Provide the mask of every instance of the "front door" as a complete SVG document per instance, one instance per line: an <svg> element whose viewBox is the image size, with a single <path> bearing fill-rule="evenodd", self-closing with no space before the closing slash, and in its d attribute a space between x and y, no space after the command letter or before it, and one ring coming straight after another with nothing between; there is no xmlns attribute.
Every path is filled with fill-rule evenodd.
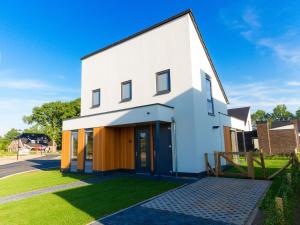
<svg viewBox="0 0 300 225"><path fill-rule="evenodd" d="M145 127L140 127L142 128L136 128L135 133L135 140L136 160L136 172L141 173L150 173L150 135L149 128Z"/></svg>

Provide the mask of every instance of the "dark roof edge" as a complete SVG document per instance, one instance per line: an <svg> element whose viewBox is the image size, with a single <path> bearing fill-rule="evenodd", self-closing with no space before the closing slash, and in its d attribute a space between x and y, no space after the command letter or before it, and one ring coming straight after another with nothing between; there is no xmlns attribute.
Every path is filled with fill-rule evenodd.
<svg viewBox="0 0 300 225"><path fill-rule="evenodd" d="M192 9L188 9L167 19L160 22L156 24L138 32L125 38L111 44L105 47L95 51L82 57L81 60L83 60L89 57L106 50L110 48L125 42L138 36L142 34L152 30L158 27L170 22L183 16L187 14L191 16L192 21L196 30L201 43L202 43L205 52L211 66L216 76L217 80L218 83L220 87L224 97L227 104L229 104L229 101L226 94L217 72L215 68L211 58L208 52L208 50L203 39L198 26L192 13Z"/></svg>
<svg viewBox="0 0 300 225"><path fill-rule="evenodd" d="M185 15L189 13L191 13L191 8L173 16L158 23L140 31L129 36L111 44L107 46L97 50L93 52L82 57L81 60L83 60L98 53L106 50L110 48L120 44L136 37L142 34L152 30L160 26L172 21Z"/></svg>

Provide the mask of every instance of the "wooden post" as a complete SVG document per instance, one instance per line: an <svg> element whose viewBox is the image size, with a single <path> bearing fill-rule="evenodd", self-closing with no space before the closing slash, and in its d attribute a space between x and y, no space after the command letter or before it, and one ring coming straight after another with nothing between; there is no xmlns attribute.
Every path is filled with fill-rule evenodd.
<svg viewBox="0 0 300 225"><path fill-rule="evenodd" d="M205 153L204 156L205 160L206 172L208 176L209 174L208 161L208 153Z"/></svg>
<svg viewBox="0 0 300 225"><path fill-rule="evenodd" d="M266 178L266 174L265 163L263 153L259 153L260 157L261 165L263 173L263 177Z"/></svg>
<svg viewBox="0 0 300 225"><path fill-rule="evenodd" d="M218 152L214 152L215 167L215 176L218 177L219 175L219 156Z"/></svg>
<svg viewBox="0 0 300 225"><path fill-rule="evenodd" d="M281 197L277 197L275 198L277 210L278 209L282 211L283 211L283 199Z"/></svg>
<svg viewBox="0 0 300 225"><path fill-rule="evenodd" d="M253 157L253 153L251 152L247 152L246 155L247 159L248 173L248 177L252 179L255 179L254 163Z"/></svg>

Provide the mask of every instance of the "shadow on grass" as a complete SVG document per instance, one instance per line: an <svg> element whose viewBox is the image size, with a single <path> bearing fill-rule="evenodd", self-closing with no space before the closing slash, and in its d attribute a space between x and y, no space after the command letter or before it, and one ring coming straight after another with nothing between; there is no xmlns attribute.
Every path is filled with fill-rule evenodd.
<svg viewBox="0 0 300 225"><path fill-rule="evenodd" d="M97 219L104 216L139 202L176 187L181 183L177 183L165 181L128 177L118 177L120 178L109 179L99 183L94 183L90 185L78 188L71 189L54 193L56 195L66 201L77 209L87 214L92 218Z"/></svg>

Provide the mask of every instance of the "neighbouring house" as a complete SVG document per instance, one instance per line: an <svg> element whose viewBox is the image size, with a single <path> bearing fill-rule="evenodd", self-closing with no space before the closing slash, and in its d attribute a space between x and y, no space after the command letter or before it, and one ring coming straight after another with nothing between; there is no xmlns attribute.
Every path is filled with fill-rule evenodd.
<svg viewBox="0 0 300 225"><path fill-rule="evenodd" d="M262 122L257 122L257 132L259 143L259 145L261 152L267 155L284 154L289 154L294 152L298 152L300 145L299 136L300 138L300 120L289 120L287 121L282 121Z"/></svg>
<svg viewBox="0 0 300 225"><path fill-rule="evenodd" d="M252 129L251 114L249 105L248 107L244 107L228 109L228 115L243 121L245 126L243 130L236 130L236 137L238 149L238 151L243 152L249 151L253 151L257 150L259 146L258 145L257 131Z"/></svg>
<svg viewBox="0 0 300 225"><path fill-rule="evenodd" d="M197 175L205 171L204 153L209 153L209 160L213 160L213 151L237 151L236 132L251 129L243 119L230 116L227 111L228 100L212 61L191 11L188 10L99 50L91 53L81 58L82 65L81 84L81 114L79 118L63 121L62 147L61 170L104 174L111 171L122 170L158 175L184 174Z"/></svg>
<svg viewBox="0 0 300 225"><path fill-rule="evenodd" d="M10 144L8 147L8 150L11 151L18 151L18 149L26 149L39 151L42 150L47 150L51 151L56 150L56 145L54 146L54 150L53 148L53 144L51 140L48 135L44 134L27 133L23 133L15 138Z"/></svg>

